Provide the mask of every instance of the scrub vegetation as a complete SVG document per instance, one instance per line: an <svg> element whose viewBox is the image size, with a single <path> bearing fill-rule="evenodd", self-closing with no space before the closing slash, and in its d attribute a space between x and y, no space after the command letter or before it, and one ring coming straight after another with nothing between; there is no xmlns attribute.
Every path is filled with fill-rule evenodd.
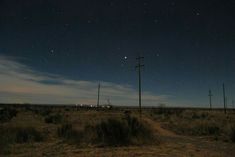
<svg viewBox="0 0 235 157"><path fill-rule="evenodd" d="M142 118L139 118L138 110L134 109L117 108L109 109L91 109L54 107L17 107L13 108L3 107L0 112L1 121L0 126L0 156L81 156L96 156L98 152L102 156L133 156L156 156L156 154L165 154L165 156L182 156L183 153L186 156L204 156L209 153L212 156L234 156L235 140L235 113L231 110L225 115L222 110L182 109L178 108L172 109L162 107L155 109L147 109L143 110Z"/></svg>

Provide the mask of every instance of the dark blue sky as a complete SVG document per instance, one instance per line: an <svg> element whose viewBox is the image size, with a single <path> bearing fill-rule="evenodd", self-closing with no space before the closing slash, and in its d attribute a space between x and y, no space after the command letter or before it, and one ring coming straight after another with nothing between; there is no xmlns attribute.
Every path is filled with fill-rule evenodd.
<svg viewBox="0 0 235 157"><path fill-rule="evenodd" d="M214 95L214 104L220 106L222 102L222 82L226 83L229 104L234 97L235 91L234 72L235 62L235 0L199 0L195 1L183 0L110 0L103 1L91 0L82 1L72 0L65 1L61 0L39 0L35 1L27 0L22 1L14 0L0 0L0 54L5 57L14 57L20 63L35 71L60 76L72 80L79 80L109 82L122 85L130 85L133 89L137 89L137 74L135 70L136 58L139 54L145 57L144 62L145 66L143 70L143 90L158 95L167 95L165 102L169 105L176 105L183 106L187 105L204 106L208 104L208 91L210 87Z"/></svg>

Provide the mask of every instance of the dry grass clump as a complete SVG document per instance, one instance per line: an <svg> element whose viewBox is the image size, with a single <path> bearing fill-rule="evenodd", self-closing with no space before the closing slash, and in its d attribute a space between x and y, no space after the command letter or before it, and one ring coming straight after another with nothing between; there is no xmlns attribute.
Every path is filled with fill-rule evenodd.
<svg viewBox="0 0 235 157"><path fill-rule="evenodd" d="M58 124L63 122L64 120L64 119L63 115L56 113L58 114L54 114L46 116L44 120L45 120L46 123Z"/></svg>
<svg viewBox="0 0 235 157"><path fill-rule="evenodd" d="M231 127L230 134L230 140L235 143L235 125Z"/></svg>
<svg viewBox="0 0 235 157"><path fill-rule="evenodd" d="M153 132L148 126L138 119L137 118L128 116L129 117L121 118L109 118L105 120L102 120L96 124L91 125L91 124L87 125L82 129L84 130L75 130L71 124L65 124L58 128L58 136L63 138L71 142L74 142L81 145L87 145L89 144L101 146L121 146L132 145L149 144L154 142L155 140L155 136L154 138Z"/></svg>
<svg viewBox="0 0 235 157"><path fill-rule="evenodd" d="M44 140L44 135L39 131L32 127L11 127L5 128L1 127L0 130L0 154L4 154L8 153L9 146L12 144L18 143L22 144L20 143L39 142L40 142Z"/></svg>
<svg viewBox="0 0 235 157"><path fill-rule="evenodd" d="M0 110L0 121L1 123L10 121L14 116L15 118L17 114L17 110L16 109L8 108L4 108Z"/></svg>

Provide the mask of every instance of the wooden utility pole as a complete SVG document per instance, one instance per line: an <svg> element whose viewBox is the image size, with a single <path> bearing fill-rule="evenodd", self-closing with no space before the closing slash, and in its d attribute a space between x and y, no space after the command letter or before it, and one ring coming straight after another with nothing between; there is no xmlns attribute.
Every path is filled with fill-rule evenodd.
<svg viewBox="0 0 235 157"><path fill-rule="evenodd" d="M211 99L213 95L212 94L211 90L209 90L209 95L208 95L209 97L209 101L210 109L212 109L212 99Z"/></svg>
<svg viewBox="0 0 235 157"><path fill-rule="evenodd" d="M226 115L226 99L225 90L225 86L223 82L223 92L224 106L224 112Z"/></svg>
<svg viewBox="0 0 235 157"><path fill-rule="evenodd" d="M99 103L100 95L100 82L98 85L98 96L97 103L97 107L99 107Z"/></svg>
<svg viewBox="0 0 235 157"><path fill-rule="evenodd" d="M234 106L235 108L234 104L234 100L232 100L232 103L233 109L231 109L235 111L235 110Z"/></svg>
<svg viewBox="0 0 235 157"><path fill-rule="evenodd" d="M138 68L138 72L139 84L139 109L140 119L142 115L141 102L141 67L145 66L142 64L141 63L141 59L144 59L144 57L142 57L138 56L140 57L136 58L138 62L136 68L137 70Z"/></svg>

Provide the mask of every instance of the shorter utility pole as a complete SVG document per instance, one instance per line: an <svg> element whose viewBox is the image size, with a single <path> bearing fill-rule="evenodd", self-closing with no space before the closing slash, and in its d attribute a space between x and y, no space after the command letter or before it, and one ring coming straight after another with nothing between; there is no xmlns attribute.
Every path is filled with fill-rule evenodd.
<svg viewBox="0 0 235 157"><path fill-rule="evenodd" d="M213 97L211 90L209 90L209 96L208 94L209 98L209 101L210 109L212 109L212 95Z"/></svg>
<svg viewBox="0 0 235 157"><path fill-rule="evenodd" d="M225 86L223 82L223 92L224 106L224 112L226 115L226 99L225 90Z"/></svg>
<svg viewBox="0 0 235 157"><path fill-rule="evenodd" d="M99 103L100 95L100 82L98 85L98 94L97 105L97 109L99 107Z"/></svg>
<svg viewBox="0 0 235 157"><path fill-rule="evenodd" d="M138 69L139 83L139 109L140 119L142 115L141 100L141 67L145 66L142 64L141 63L141 59L144 59L144 57L142 57L138 56L140 57L136 58L138 62L136 68L137 69Z"/></svg>
<svg viewBox="0 0 235 157"><path fill-rule="evenodd" d="M232 111L235 111L234 100L232 100Z"/></svg>
<svg viewBox="0 0 235 157"><path fill-rule="evenodd" d="M110 100L108 97L107 101L107 105L111 105Z"/></svg>

